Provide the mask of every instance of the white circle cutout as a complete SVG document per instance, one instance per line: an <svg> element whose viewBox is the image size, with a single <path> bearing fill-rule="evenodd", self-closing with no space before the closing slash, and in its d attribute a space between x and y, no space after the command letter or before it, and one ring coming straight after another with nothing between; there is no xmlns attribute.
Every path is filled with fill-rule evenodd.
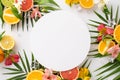
<svg viewBox="0 0 120 80"><path fill-rule="evenodd" d="M44 16L39 20L38 21L35 25L31 33L30 42L31 46L31 50L33 51L35 57L41 64L47 68L57 71L63 71L71 69L81 64L86 57L88 53L90 46L90 35L87 27L85 23L79 18L74 14L68 11L60 10L61 11L56 11L49 13Z"/></svg>

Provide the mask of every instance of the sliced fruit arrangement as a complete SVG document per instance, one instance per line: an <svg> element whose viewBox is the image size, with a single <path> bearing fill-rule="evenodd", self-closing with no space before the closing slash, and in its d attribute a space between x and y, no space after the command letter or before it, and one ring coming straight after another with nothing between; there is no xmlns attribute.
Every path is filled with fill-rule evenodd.
<svg viewBox="0 0 120 80"><path fill-rule="evenodd" d="M13 49L15 45L15 42L12 36L4 34L6 33L4 32L3 31L0 35L0 63L4 61L5 59L5 65L8 66L13 64L11 63L15 63L19 62L19 57L20 59L19 55L14 53Z"/></svg>
<svg viewBox="0 0 120 80"><path fill-rule="evenodd" d="M33 27L34 26L34 22L35 22L42 17L45 13L50 13L48 12L60 9L58 4L55 4L57 3L53 0L1 0L0 3L0 17L2 20L2 26L3 28L3 24L6 23L11 25L11 27L15 26L13 27L15 27L16 25L18 30L20 26L21 27L19 24L20 22L22 25L22 29L23 31L26 24L26 29L28 30L30 25L31 26ZM31 23L31 25L28 24ZM10 28L12 29L14 28Z"/></svg>

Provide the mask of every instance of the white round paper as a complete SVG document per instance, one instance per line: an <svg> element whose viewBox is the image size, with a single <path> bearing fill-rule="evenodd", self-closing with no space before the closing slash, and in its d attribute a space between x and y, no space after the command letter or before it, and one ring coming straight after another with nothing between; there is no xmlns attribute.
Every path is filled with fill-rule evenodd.
<svg viewBox="0 0 120 80"><path fill-rule="evenodd" d="M49 13L44 16L36 23L34 28L33 29L31 33L31 48L34 54L36 59L44 66L47 68L58 71L63 71L71 69L81 64L86 57L88 53L90 46L90 37L88 29L85 23L79 18L74 14L70 12L61 10L59 11L57 11Z"/></svg>

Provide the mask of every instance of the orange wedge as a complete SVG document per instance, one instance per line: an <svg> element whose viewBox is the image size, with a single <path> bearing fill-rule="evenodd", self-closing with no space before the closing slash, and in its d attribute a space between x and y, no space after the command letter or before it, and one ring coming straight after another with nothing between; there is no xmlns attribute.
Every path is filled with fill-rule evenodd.
<svg viewBox="0 0 120 80"><path fill-rule="evenodd" d="M100 41L99 45L98 46L98 52L103 55L105 55L107 50L111 47L115 45L115 42L114 42L110 40L107 39L105 40Z"/></svg>
<svg viewBox="0 0 120 80"><path fill-rule="evenodd" d="M115 28L113 35L116 42L120 44L120 25L117 25Z"/></svg>
<svg viewBox="0 0 120 80"><path fill-rule="evenodd" d="M29 73L28 74L26 78L26 80L42 80L43 72L40 70L34 70Z"/></svg>
<svg viewBox="0 0 120 80"><path fill-rule="evenodd" d="M79 0L80 5L84 8L92 8L94 5L94 0Z"/></svg>
<svg viewBox="0 0 120 80"><path fill-rule="evenodd" d="M11 8L6 8L3 13L3 19L6 23L11 24L15 24L19 22L21 20L19 19L12 13Z"/></svg>
<svg viewBox="0 0 120 80"><path fill-rule="evenodd" d="M0 47L0 63L3 62L5 57L4 58L4 53L2 49Z"/></svg>

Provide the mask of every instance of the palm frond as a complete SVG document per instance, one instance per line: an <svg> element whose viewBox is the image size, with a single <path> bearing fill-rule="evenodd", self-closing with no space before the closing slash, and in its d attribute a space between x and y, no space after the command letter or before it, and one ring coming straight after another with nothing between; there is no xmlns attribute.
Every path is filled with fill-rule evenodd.
<svg viewBox="0 0 120 80"><path fill-rule="evenodd" d="M120 74L118 75L114 78L112 79L115 80L120 80Z"/></svg>
<svg viewBox="0 0 120 80"><path fill-rule="evenodd" d="M110 12L106 4L103 8L103 13L104 13L107 20L109 20L109 16L107 16L111 13Z"/></svg>
<svg viewBox="0 0 120 80"><path fill-rule="evenodd" d="M99 25L91 24L89 23L87 24L93 27L97 28Z"/></svg>
<svg viewBox="0 0 120 80"><path fill-rule="evenodd" d="M103 24L108 25L102 22L100 22L93 20L90 19L89 21L90 21L97 24Z"/></svg>
<svg viewBox="0 0 120 80"><path fill-rule="evenodd" d="M89 53L98 51L98 49L93 49L95 50L90 50Z"/></svg>
<svg viewBox="0 0 120 80"><path fill-rule="evenodd" d="M21 80L25 78L26 74L20 74L10 78L6 80L20 80L21 79ZM22 78L22 79L21 78Z"/></svg>
<svg viewBox="0 0 120 80"><path fill-rule="evenodd" d="M100 33L97 31L93 30L89 30L89 32L96 33Z"/></svg>
<svg viewBox="0 0 120 80"><path fill-rule="evenodd" d="M97 12L95 10L94 12L99 18L100 19L105 22L108 23L108 21L102 16Z"/></svg>

